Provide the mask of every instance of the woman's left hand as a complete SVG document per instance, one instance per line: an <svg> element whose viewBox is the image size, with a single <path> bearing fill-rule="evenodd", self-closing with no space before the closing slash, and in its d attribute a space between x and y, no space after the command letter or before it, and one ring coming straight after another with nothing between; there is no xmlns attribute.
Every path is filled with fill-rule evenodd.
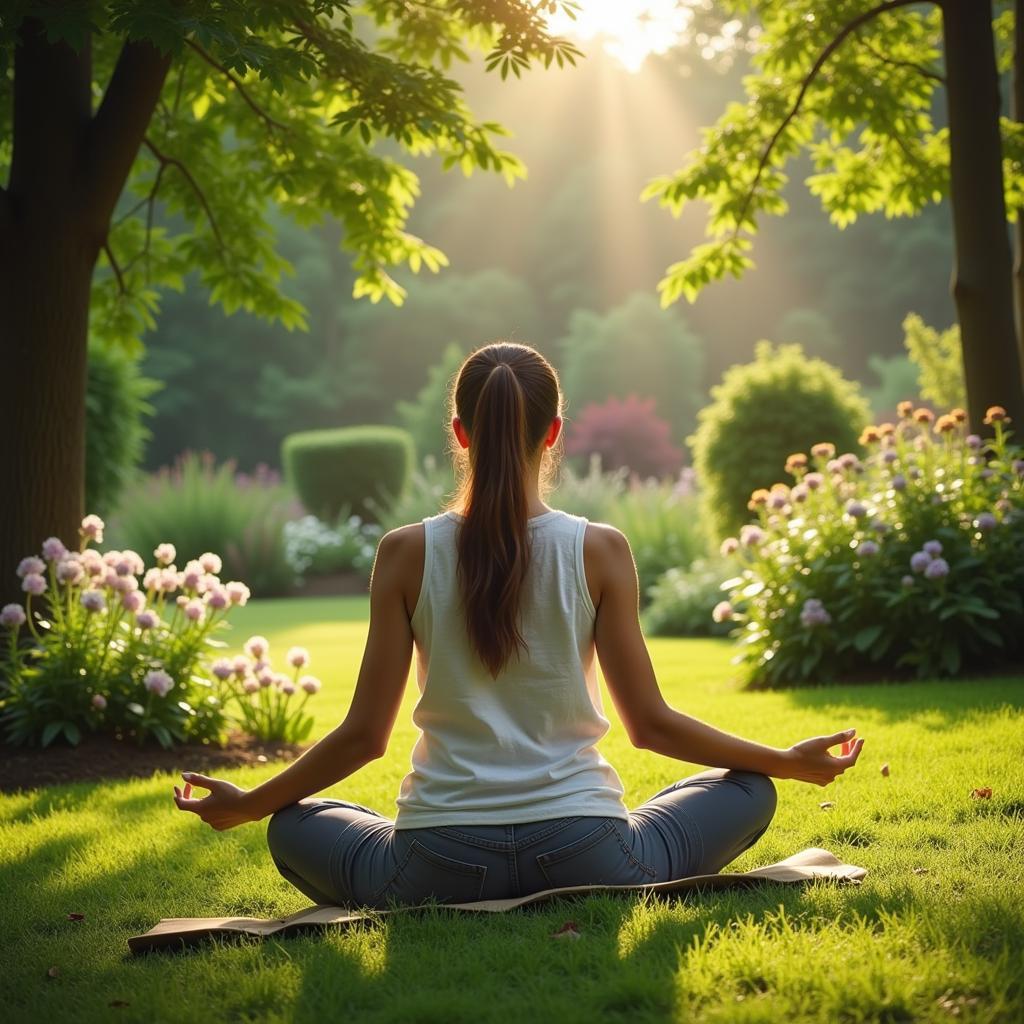
<svg viewBox="0 0 1024 1024"><path fill-rule="evenodd" d="M221 831L256 820L247 807L249 792L227 781L209 777L193 772L185 772L181 774L185 782L184 789L174 786L174 800L179 809L195 813L215 830ZM191 797L193 784L211 791L209 795L201 799Z"/></svg>

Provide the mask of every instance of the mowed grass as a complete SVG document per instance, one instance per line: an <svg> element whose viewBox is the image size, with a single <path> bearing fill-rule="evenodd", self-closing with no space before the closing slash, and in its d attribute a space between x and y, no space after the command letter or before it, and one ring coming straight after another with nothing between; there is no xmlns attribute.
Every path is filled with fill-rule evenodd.
<svg viewBox="0 0 1024 1024"><path fill-rule="evenodd" d="M309 904L278 875L265 849L265 821L218 834L172 805L172 778L72 785L0 797L0 981L5 1021L392 1021L396 1022L577 1021L1006 1021L1024 1021L1024 680L1014 679L820 688L778 693L742 693L733 679L727 642L661 640L650 643L664 693L675 706L730 730L777 745L853 725L867 738L860 765L826 789L781 781L778 815L766 836L728 869L746 870L814 844L870 870L860 887L828 883L692 896L670 902L596 897L520 913L476 918L439 910L387 920L353 932L262 943L216 943L190 952L129 958L125 939L167 916L283 915ZM309 647L325 686L317 701L317 736L341 720L353 687L366 630L366 601L357 598L255 603L238 616L233 641L265 632L278 656L293 642ZM326 792L392 813L398 784L409 764L416 683L412 682L387 756ZM697 766L632 749L607 702L613 725L602 749L621 773L631 806ZM278 766L223 773L241 786L255 785ZM554 940L550 933L571 918L583 935L579 941ZM972 788L991 786L991 800L971 799Z"/></svg>

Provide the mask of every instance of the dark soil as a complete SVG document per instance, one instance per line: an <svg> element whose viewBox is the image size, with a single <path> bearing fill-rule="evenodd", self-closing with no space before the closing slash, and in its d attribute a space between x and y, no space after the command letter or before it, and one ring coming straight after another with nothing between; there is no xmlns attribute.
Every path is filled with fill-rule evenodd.
<svg viewBox="0 0 1024 1024"><path fill-rule="evenodd" d="M85 736L76 748L55 741L48 747L18 747L0 743L0 792L12 792L71 782L150 777L156 772L198 771L207 775L219 769L241 766L254 766L277 760L291 761L306 748L302 745L279 742L261 743L241 733L230 734L225 747L191 744L165 749L155 744L140 745L132 741L97 735Z"/></svg>

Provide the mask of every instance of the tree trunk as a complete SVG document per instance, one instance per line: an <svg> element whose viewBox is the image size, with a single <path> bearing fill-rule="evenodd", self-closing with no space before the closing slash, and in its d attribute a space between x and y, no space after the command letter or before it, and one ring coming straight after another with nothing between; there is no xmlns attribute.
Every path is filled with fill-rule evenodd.
<svg viewBox="0 0 1024 1024"><path fill-rule="evenodd" d="M1004 195L1000 125L1000 98L992 25L992 0L942 0L951 166L951 199L956 256L951 285L961 330L968 411L972 428L980 431L987 406L1004 406L1020 428L1024 426L1024 383L1016 337L1011 254Z"/></svg>

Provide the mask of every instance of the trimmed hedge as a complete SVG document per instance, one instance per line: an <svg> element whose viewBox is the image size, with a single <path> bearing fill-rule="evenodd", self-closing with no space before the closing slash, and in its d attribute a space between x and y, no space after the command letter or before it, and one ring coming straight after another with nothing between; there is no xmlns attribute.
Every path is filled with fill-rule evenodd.
<svg viewBox="0 0 1024 1024"><path fill-rule="evenodd" d="M414 461L414 442L409 432L397 427L369 425L363 426L300 432L287 436L282 443L282 463L288 480L309 512L323 520L333 523L344 508L366 520L376 522L390 504L400 496L406 487Z"/></svg>
<svg viewBox="0 0 1024 1024"><path fill-rule="evenodd" d="M754 489L770 487L780 479L789 454L809 451L818 442L832 442L838 452L861 452L858 438L862 424L869 420L869 408L856 383L846 380L838 369L823 360L808 358L800 345L773 346L770 342L758 342L754 362L730 367L720 384L711 389L712 403L699 411L697 432L689 438L701 491L704 519L718 539L735 531L750 518L748 502Z"/></svg>

